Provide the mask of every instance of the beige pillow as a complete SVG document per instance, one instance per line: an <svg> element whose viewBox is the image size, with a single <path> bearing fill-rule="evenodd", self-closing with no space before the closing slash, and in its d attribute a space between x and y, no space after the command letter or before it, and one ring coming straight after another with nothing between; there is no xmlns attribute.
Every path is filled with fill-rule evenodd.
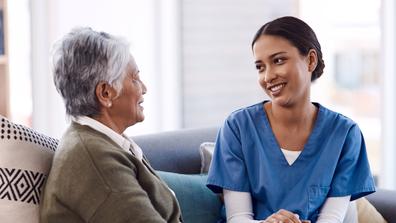
<svg viewBox="0 0 396 223"><path fill-rule="evenodd" d="M57 146L58 140L52 138L39 133L30 128L21 125L15 124L0 115L0 222L9 223L39 223L39 206L41 195L51 164L54 152Z"/></svg>
<svg viewBox="0 0 396 223"><path fill-rule="evenodd" d="M208 173L210 165L214 151L215 143L213 142L205 142L200 145L201 167L201 174L205 174Z"/></svg>
<svg viewBox="0 0 396 223"><path fill-rule="evenodd" d="M365 197L356 200L358 215L358 222L361 223L386 223L386 221L382 216L376 209Z"/></svg>

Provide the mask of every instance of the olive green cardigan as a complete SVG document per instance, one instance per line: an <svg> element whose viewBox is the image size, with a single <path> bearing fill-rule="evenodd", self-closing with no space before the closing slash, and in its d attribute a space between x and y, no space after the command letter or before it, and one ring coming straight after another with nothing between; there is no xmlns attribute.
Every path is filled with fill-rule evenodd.
<svg viewBox="0 0 396 223"><path fill-rule="evenodd" d="M180 221L181 213L176 199L164 182L158 177L145 159L141 161L123 149L105 135L87 126L83 126L73 122L64 135L55 154L51 170L47 180L40 209L40 223L78 223L82 222L103 223L119 223L136 222L153 223L166 222L175 223Z"/></svg>

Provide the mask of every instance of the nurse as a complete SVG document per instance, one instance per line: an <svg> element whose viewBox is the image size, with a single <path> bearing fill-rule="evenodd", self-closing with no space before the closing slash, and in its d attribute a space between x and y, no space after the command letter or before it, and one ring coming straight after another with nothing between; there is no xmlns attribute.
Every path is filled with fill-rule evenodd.
<svg viewBox="0 0 396 223"><path fill-rule="evenodd" d="M375 192L375 188L367 157L364 139L359 127L354 121L315 102L311 102L310 93L311 83L321 76L325 67L319 42L313 30L302 20L290 16L279 18L267 23L260 28L254 37L252 47L259 83L270 99L233 112L226 120L217 137L215 150L209 173L207 184L209 188L215 192L224 194L227 222L287 222L298 223L308 220L312 222L343 222L350 201Z"/></svg>

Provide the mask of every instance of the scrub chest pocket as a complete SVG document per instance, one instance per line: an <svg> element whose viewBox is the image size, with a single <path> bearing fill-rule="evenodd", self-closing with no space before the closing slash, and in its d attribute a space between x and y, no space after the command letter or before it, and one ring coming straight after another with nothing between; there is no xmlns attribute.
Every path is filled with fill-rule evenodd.
<svg viewBox="0 0 396 223"><path fill-rule="evenodd" d="M320 213L321 203L322 205L325 201L327 197L330 187L328 186L320 186L314 185L316 186L310 186L310 187L308 191L308 213L312 213L311 220L312 220L316 221L319 213Z"/></svg>

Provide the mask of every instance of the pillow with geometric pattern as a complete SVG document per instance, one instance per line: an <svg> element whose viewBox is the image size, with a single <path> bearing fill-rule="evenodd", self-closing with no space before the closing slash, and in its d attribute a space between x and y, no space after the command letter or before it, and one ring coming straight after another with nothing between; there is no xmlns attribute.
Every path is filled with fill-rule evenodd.
<svg viewBox="0 0 396 223"><path fill-rule="evenodd" d="M45 135L23 125L15 124L4 117L0 115L0 216L1 222L35 223L39 221L39 206L45 181L50 169L53 156L58 143L58 140Z"/></svg>

